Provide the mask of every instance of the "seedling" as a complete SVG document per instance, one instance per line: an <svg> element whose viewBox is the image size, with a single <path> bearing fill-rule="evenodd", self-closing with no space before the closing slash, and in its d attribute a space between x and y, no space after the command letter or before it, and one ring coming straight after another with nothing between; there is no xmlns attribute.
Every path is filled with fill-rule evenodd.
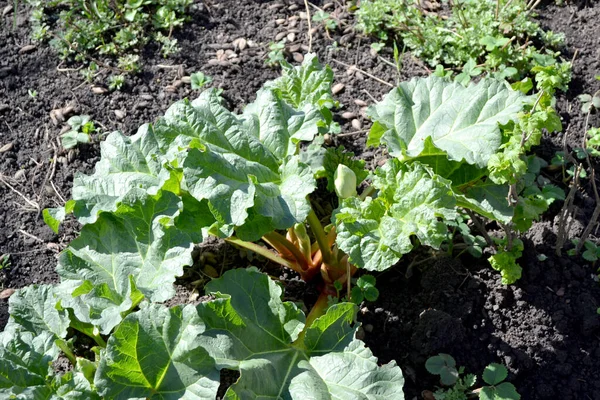
<svg viewBox="0 0 600 400"><path fill-rule="evenodd" d="M113 91L116 90L120 90L123 86L125 82L126 79L124 75L111 75L109 78L109 90Z"/></svg>
<svg viewBox="0 0 600 400"><path fill-rule="evenodd" d="M336 19L332 17L329 13L319 10L313 15L312 19L314 22L318 22L323 24L326 30L331 31L332 31L338 28L338 23Z"/></svg>
<svg viewBox="0 0 600 400"><path fill-rule="evenodd" d="M10 258L10 254L2 254L4 255L0 256L0 270L4 269L8 269L11 265Z"/></svg>
<svg viewBox="0 0 600 400"><path fill-rule="evenodd" d="M269 52L267 55L267 59L265 63L270 66L275 66L280 64L281 62L285 61L284 52L286 39L285 38L278 42L271 42L269 45Z"/></svg>
<svg viewBox="0 0 600 400"><path fill-rule="evenodd" d="M95 131L95 127L89 116L85 115L73 116L66 123L71 126L71 130L61 135L61 140L63 148L68 149L72 148L82 143L90 143L90 134Z"/></svg>
<svg viewBox="0 0 600 400"><path fill-rule="evenodd" d="M34 89L28 89L28 94L31 98L35 100L37 98L38 92Z"/></svg>
<svg viewBox="0 0 600 400"><path fill-rule="evenodd" d="M582 253L582 257L586 260L591 262L595 266L597 261L600 257L600 246L589 240L586 240L583 245L586 250ZM571 249L567 251L567 255L574 256L577 254L576 249ZM580 239L573 239L572 242L576 247L580 243Z"/></svg>
<svg viewBox="0 0 600 400"><path fill-rule="evenodd" d="M191 73L190 79L191 77L191 88L194 90L199 90L201 89L212 82L212 78L210 76L206 75L202 72L197 72L192 74Z"/></svg>
<svg viewBox="0 0 600 400"><path fill-rule="evenodd" d="M512 383L504 382L508 374L506 367L500 364L492 363L485 368L482 376L483 380L488 386L483 386L479 394L479 398L482 400L496 400L500 399L517 400L521 397L516 390L515 386Z"/></svg>
<svg viewBox="0 0 600 400"><path fill-rule="evenodd" d="M440 353L436 356L430 357L426 362L426 368L430 373L440 376L440 381L443 386L449 386L449 388L439 388L434 394L435 400L466 400L474 395L478 395L481 400L519 400L520 396L517 392L513 384L504 381L508 374L506 367L500 364L492 363L485 368L482 375L483 381L487 384L478 389L473 390L477 380L476 375L468 374L463 377L464 369L462 367L457 370L455 361L453 357L447 354Z"/></svg>

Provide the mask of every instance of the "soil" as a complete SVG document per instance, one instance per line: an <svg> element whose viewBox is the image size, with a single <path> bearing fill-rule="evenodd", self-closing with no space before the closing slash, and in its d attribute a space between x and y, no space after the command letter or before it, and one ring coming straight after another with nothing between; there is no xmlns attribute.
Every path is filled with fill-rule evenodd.
<svg viewBox="0 0 600 400"><path fill-rule="evenodd" d="M16 15L10 11L0 21L0 149L0 226L0 254L9 254L11 266L0 271L0 288L18 288L35 283L54 283L59 280L54 270L57 254L77 235L78 225L71 221L64 225L57 236L42 222L41 209L58 206L69 198L74 174L91 172L100 155L99 143L105 134L116 129L132 135L141 124L155 120L176 100L197 95L181 78L199 70L213 78L213 86L221 88L232 109L241 110L265 81L277 77L280 71L265 65L269 45L282 31L296 36L286 46L286 57L291 61L308 50L306 19L299 18L305 3L242 0L195 3L190 22L175 34L183 51L168 59L163 59L154 44L141 51L142 71L121 90L95 95L74 66L60 61L48 46L41 44L25 52L23 47L31 43L28 33L28 11L20 8ZM490 361L504 363L510 371L508 380L515 384L523 399L600 399L600 314L600 287L595 266L581 258L555 255L557 204L523 238L526 248L521 264L524 270L523 278L510 287L501 284L499 274L481 259L450 259L437 255L407 277L407 265L433 255L420 253L377 277L381 300L361 306L362 337L382 363L395 360L404 371L406 399L421 398L421 390L435 390L438 381L424 370L425 359L440 352L451 354L467 372L479 374ZM370 53L371 40L354 31L351 17L335 3L329 11L343 22L336 31L328 32L318 25L311 48L334 70L336 82L345 86L337 96L344 106L335 113L344 134L333 138L333 144L342 144L375 167L385 156L378 150L364 148L368 125L362 106L381 98L395 81L428 74L426 66L405 53L399 74L393 64L391 54L384 52L381 57ZM581 8L548 5L541 9L538 19L545 28L566 33L565 59L574 59L574 79L567 93L558 95L557 105L565 126L564 133L546 136L536 153L549 161L556 150L580 146L586 123L576 96L600 90L600 82L593 78L600 70L600 54L598 49L600 2ZM89 114L99 129L92 143L67 152L57 142L65 121L53 122L50 111L73 104L76 114ZM576 213L569 233L573 238L582 232L595 206L589 183L584 182L584 189L575 202ZM171 304L198 301L193 285L199 277L192 269L179 281L178 296ZM239 259L239 253L214 242L198 251L212 251L222 267ZM0 300L0 329L7 321L7 300ZM220 62L216 60L218 50L233 50L236 56ZM248 39L248 46L241 50L232 45L238 37ZM357 123L341 117L344 112L353 112ZM588 123L598 126L598 115L592 115ZM294 283L294 293L304 291L302 285ZM0 11L13 2L0 0ZM100 74L94 83L103 84L106 76ZM310 291L297 297L314 298ZM28 90L37 90L37 97L29 96Z"/></svg>

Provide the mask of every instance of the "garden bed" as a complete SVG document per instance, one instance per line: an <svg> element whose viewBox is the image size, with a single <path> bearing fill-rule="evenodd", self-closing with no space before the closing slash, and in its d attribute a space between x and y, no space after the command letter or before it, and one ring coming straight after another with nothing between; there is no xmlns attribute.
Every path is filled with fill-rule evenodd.
<svg viewBox="0 0 600 400"><path fill-rule="evenodd" d="M41 209L60 206L69 198L75 172L91 173L99 157L99 136L90 144L65 152L56 141L65 123L54 124L50 111L72 104L78 114L89 114L105 134L116 129L132 135L139 126L160 116L175 100L198 95L181 78L199 70L213 78L213 86L221 88L230 108L238 111L251 101L264 82L279 76L279 70L264 65L269 43L282 32L293 36L289 60L308 51L307 22L299 16L305 12L303 3L224 1L200 5L192 12L192 21L175 33L183 51L165 61L151 44L142 53L142 72L119 91L95 95L72 65L59 64L55 55L45 44L30 49L26 10L19 10L13 26L13 11L4 15L0 29L0 171L2 177L0 215L0 254L10 254L11 266L0 271L0 281L4 288L17 289L33 283L58 283L55 267L57 254L76 236L79 226L69 220L56 235L43 223ZM600 287L595 266L579 257L557 256L554 249L560 204L555 204L524 237L523 278L507 287L484 259L436 257L407 273L410 264L431 256L423 252L403 258L397 267L378 275L379 301L363 304L359 312L365 342L382 364L395 359L404 372L406 398L420 398L422 390L434 390L438 381L424 369L426 358L441 352L450 354L469 372L479 374L491 361L506 364L510 379L524 399L600 399ZM336 97L344 106L334 113L342 128L342 136L332 138L374 167L385 158L381 151L365 147L366 131L370 125L361 107L381 98L397 81L430 74L426 66L405 53L399 77L394 65L383 61L370 51L371 40L352 30L352 17L335 2L330 12L336 11L342 23L339 29L328 34L321 28L313 37L312 50L335 71L335 82L344 85ZM579 146L585 131L585 119L576 96L600 89L600 82L593 79L600 71L598 47L600 3L584 8L548 6L540 9L539 20L543 27L566 34L567 46L563 57L574 60L572 81L567 94L558 94L558 110L563 121L564 133L545 136L535 154L549 161L563 146L563 134L570 149ZM584 183L584 191L575 199L576 217L568 237L579 237L596 206L588 183ZM221 243L211 247L220 262L225 253L231 265L238 254ZM215 62L218 50L233 50L237 55L225 61ZM7 300L0 300L0 328L7 321ZM180 299L186 301L191 281L180 280ZM243 50L233 45L237 38L247 39ZM590 124L598 127L598 115L592 116ZM381 57L393 62L391 55L384 52ZM0 1L0 10L9 3Z"/></svg>

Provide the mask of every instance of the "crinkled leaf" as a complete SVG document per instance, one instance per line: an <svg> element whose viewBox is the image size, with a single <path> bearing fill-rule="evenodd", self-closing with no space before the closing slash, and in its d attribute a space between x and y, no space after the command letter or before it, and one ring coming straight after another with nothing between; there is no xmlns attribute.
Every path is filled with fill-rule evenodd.
<svg viewBox="0 0 600 400"><path fill-rule="evenodd" d="M57 338L65 338L69 324L69 318L67 312L63 310L59 311L57 308L58 299L55 294L55 287L50 285L32 285L19 290L10 297L9 306L9 312L11 316L11 324L17 324L18 330L30 332L36 335L46 332L53 334Z"/></svg>
<svg viewBox="0 0 600 400"><path fill-rule="evenodd" d="M300 399L312 398L319 399L366 399L403 398L403 379L400 369L392 363L379 367L376 359L361 341L354 339L356 327L351 327L356 308L350 303L340 303L330 308L325 315L319 318L307 329L303 340L298 337L304 326L304 315L293 303L281 301L281 287L265 275L255 271L238 269L227 272L222 279L211 281L207 286L207 291L212 292L217 299L198 306L198 312L206 325L206 331L203 335L206 347L215 358L219 367L240 370L240 380L230 387L226 395L227 399L267 398ZM296 339L303 342L293 344Z"/></svg>
<svg viewBox="0 0 600 400"><path fill-rule="evenodd" d="M422 244L438 248L446 237L447 227L439 218L452 219L456 217L455 201L448 181L430 173L427 169L418 163L408 165L402 164L397 160L390 160L384 167L377 170L373 185L381 191L377 199L367 198L364 202L355 197L344 200L333 218L337 228L337 245L349 255L351 263L368 270L384 270L395 264L403 254L410 252L413 247L411 237L416 236Z"/></svg>
<svg viewBox="0 0 600 400"><path fill-rule="evenodd" d="M101 395L113 399L214 399L219 385L219 374L212 359L201 345L204 326L193 306L167 308L160 305L150 305L140 311L130 315L122 322L110 338L96 375L95 383Z"/></svg>
<svg viewBox="0 0 600 400"><path fill-rule="evenodd" d="M51 364L59 354L58 348L54 345L55 335L50 332L35 333L8 329L0 334L0 397L5 398L30 399L49 397L49 389L47 385L47 380L52 371Z"/></svg>
<svg viewBox="0 0 600 400"><path fill-rule="evenodd" d="M306 106L300 111L296 110L290 106L272 90L263 89L258 92L256 101L250 104L245 108L243 116L251 131L257 132L260 140L273 154L282 159L287 156L296 154L299 141L312 141L318 131L318 124L323 120L319 109L310 105Z"/></svg>
<svg viewBox="0 0 600 400"><path fill-rule="evenodd" d="M270 81L265 83L265 87L272 89L277 93L279 97L295 108L300 109L307 105L314 105L319 107L330 108L335 107L337 103L333 99L331 90L334 74L329 66L322 67L314 53L310 53L305 55L302 65L295 67L286 62L282 62L282 76L276 80Z"/></svg>
<svg viewBox="0 0 600 400"><path fill-rule="evenodd" d="M108 333L120 320L120 314L139 302L142 295L156 303L169 299L175 293L172 284L176 277L183 273L183 267L192 263L191 253L193 246L191 238L173 225L182 205L177 196L169 192L162 192L153 197L140 190L126 194L115 213L101 213L96 222L84 226L81 233L61 255L57 269L63 280L62 285L66 292L61 305L74 308L77 317L83 322L89 322L101 327L102 333ZM77 289L75 293L68 292Z"/></svg>
<svg viewBox="0 0 600 400"><path fill-rule="evenodd" d="M206 199L212 212L222 229L243 227L244 240L255 240L271 230L287 228L305 219L310 209L305 196L314 190L315 184L310 168L298 161L297 157L282 159L272 152L260 139L260 132L221 105L221 100L215 91L207 91L191 104L184 101L175 104L167 112L164 118L155 125L155 131L164 141L168 158L175 164L182 166L184 179L183 188L199 201ZM246 220L252 215L261 216L260 223ZM248 222L252 228L243 226Z"/></svg>
<svg viewBox="0 0 600 400"><path fill-rule="evenodd" d="M382 101L369 109L368 114L375 122L367 144L374 145L385 143L392 155L399 157L433 156L431 149L426 149L425 140L430 137L434 147L442 158L474 164L482 168L486 166L489 157L497 151L502 142L502 137L498 124L503 124L516 117L516 113L522 109L525 96L509 88L504 82L491 79L485 79L468 87L433 76L426 78L416 78L408 82L401 83L399 87L392 90Z"/></svg>
<svg viewBox="0 0 600 400"><path fill-rule="evenodd" d="M132 190L142 189L151 194L156 194L159 189L164 186L170 175L169 171L162 167L163 161L159 144L152 128L144 124L133 137L127 137L118 132L111 133L101 145L101 159L96 165L94 175L76 175L73 187L73 198L76 202L74 213L81 223L91 223L96 221L98 213L102 211L115 211L120 201Z"/></svg>
<svg viewBox="0 0 600 400"><path fill-rule="evenodd" d="M488 260L493 268L501 273L501 283L507 285L512 284L522 277L522 267L516 263L516 259L520 257L520 254L514 254L509 252L501 251L489 257Z"/></svg>
<svg viewBox="0 0 600 400"><path fill-rule="evenodd" d="M487 218L505 223L511 222L514 212L514 208L509 205L507 197L509 188L508 185L499 185L492 182L481 182L463 190L456 188L456 193L457 205L471 210Z"/></svg>

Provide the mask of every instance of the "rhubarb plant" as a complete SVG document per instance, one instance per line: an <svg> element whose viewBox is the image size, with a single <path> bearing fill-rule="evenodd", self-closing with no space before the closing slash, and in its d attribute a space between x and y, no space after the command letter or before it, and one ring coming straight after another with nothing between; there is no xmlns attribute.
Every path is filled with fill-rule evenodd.
<svg viewBox="0 0 600 400"><path fill-rule="evenodd" d="M438 77L420 78L402 84L369 111L374 121L368 144L385 144L393 157L375 171L366 171L364 163L342 148L326 148L321 134L332 130L331 109L337 105L330 92L333 74L309 55L300 67L284 66L282 77L265 85L239 115L225 108L217 90L206 90L196 100L176 102L156 123L144 125L131 138L115 131L101 145L101 158L93 174L75 177L72 198L63 208L47 210L43 216L54 230L69 212L83 225L79 236L60 255L57 270L62 282L56 287L43 286L18 292L11 302L11 320L0 341L5 357L0 362L0 388L14 397L35 389L61 397L60 391L81 391L85 398L215 398L221 369L239 370L240 378L230 387L226 398L274 397L304 399L310 391L320 398L402 398L402 373L394 364L379 367L374 357L355 336L355 303L376 299L375 279L357 272L387 270L418 245L440 248L465 210L513 229L548 204L546 184L535 178L535 168L519 170L492 168L494 157L501 153L533 166L534 160L525 156L529 145L540 137L527 130L515 157L513 141L524 121L539 130L552 116L550 108L545 119L537 114L547 105L545 98L526 95L499 81L486 79L466 87ZM211 300L196 306L160 306L175 295L173 283L193 261L193 247L213 235L295 271L300 278L316 287L320 295L306 316L293 304L282 300L280 286L256 270L234 270L205 286ZM68 375L57 375L49 365L62 352L74 367ZM34 363L18 366L19 351L31 352ZM83 335L95 344L90 359L81 347ZM510 249L516 241L507 231L504 254L521 254ZM524 186L525 179L533 179L539 190ZM332 200L329 208L321 200L324 195Z"/></svg>

